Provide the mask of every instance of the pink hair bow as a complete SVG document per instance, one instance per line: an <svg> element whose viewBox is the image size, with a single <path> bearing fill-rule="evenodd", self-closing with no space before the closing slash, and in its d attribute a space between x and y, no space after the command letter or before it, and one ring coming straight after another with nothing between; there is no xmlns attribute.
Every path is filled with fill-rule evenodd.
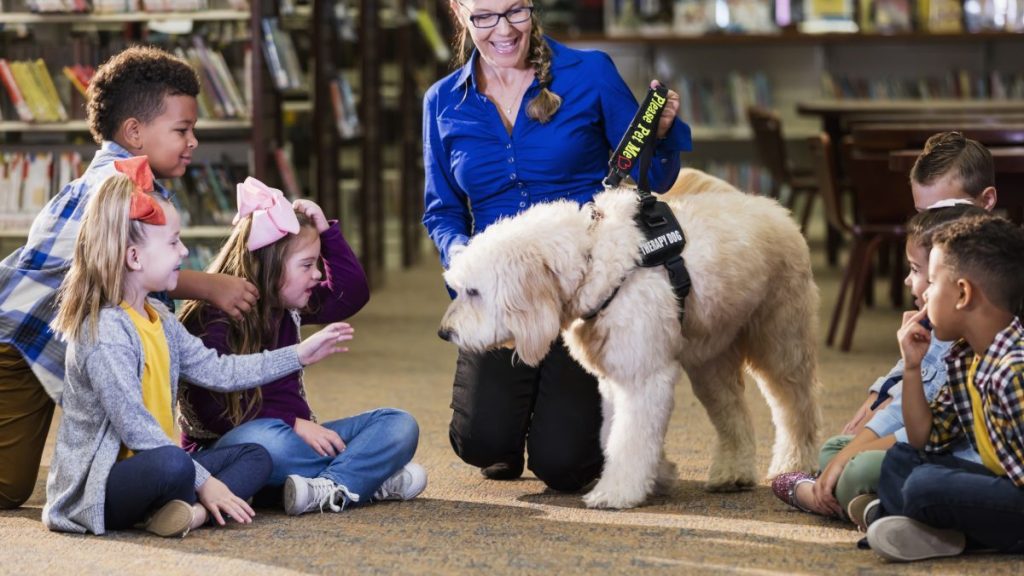
<svg viewBox="0 0 1024 576"><path fill-rule="evenodd" d="M248 177L244 182L237 185L238 212L232 222L236 224L251 213L253 220L246 247L252 252L273 243L290 233L295 234L299 232L300 226L292 206L281 191L267 186L256 178Z"/></svg>

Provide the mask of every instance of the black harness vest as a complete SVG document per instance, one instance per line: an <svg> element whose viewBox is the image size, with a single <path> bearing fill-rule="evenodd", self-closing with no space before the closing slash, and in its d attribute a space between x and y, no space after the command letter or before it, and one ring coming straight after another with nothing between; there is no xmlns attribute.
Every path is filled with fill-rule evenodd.
<svg viewBox="0 0 1024 576"><path fill-rule="evenodd" d="M639 248L641 267L651 267L664 266L679 304L681 318L685 311L685 300L691 289L691 282L682 254L687 239L669 205L660 201L650 192L648 173L653 151L658 121L667 99L667 89L660 86L650 90L627 131L609 162L609 173L603 182L607 188L617 186L630 171L635 162L639 161L639 178L637 196L639 205L634 221L645 237ZM618 286L601 306L584 316L583 320L590 320L606 308L619 291Z"/></svg>

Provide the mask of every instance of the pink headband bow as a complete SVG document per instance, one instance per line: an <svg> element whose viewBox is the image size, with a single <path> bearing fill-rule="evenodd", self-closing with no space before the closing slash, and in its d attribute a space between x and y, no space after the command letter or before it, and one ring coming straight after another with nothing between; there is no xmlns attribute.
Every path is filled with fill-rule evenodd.
<svg viewBox="0 0 1024 576"><path fill-rule="evenodd" d="M299 232L300 226L292 206L281 191L267 186L256 178L248 177L244 182L237 185L238 212L231 223L236 224L251 213L253 220L247 244L249 250L254 251L273 243L290 233L295 234Z"/></svg>

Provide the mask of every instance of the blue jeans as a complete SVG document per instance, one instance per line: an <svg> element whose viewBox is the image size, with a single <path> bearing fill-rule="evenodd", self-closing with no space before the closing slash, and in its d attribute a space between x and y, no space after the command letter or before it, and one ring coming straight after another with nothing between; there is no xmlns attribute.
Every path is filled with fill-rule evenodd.
<svg viewBox="0 0 1024 576"><path fill-rule="evenodd" d="M397 409L383 408L320 424L338 433L346 445L346 449L336 456L321 456L295 433L293 429L280 419L265 418L249 421L228 432L214 444L214 448L250 443L259 444L268 450L273 460L273 470L267 482L267 486L282 486L288 475L294 474L308 478L325 477L359 495L359 503L366 503L382 483L410 462L417 448L419 431L418 424L410 414Z"/></svg>
<svg viewBox="0 0 1024 576"><path fill-rule="evenodd" d="M271 471L271 457L263 447L252 444L241 444L236 446L208 450L191 454L176 446L166 446L140 452L129 458L115 463L107 478L104 516L106 529L117 530L129 528L140 522L150 513L172 500L178 499L193 504L197 502L194 459L240 498L246 501L260 489Z"/></svg>
<svg viewBox="0 0 1024 576"><path fill-rule="evenodd" d="M905 443L896 443L887 453L882 465L878 491L883 515L900 515L909 517L937 528L956 530L965 533L970 546L1015 553L1024 552L1024 488L1017 487L1009 478L996 476L983 465L957 458L949 454L926 454Z"/></svg>

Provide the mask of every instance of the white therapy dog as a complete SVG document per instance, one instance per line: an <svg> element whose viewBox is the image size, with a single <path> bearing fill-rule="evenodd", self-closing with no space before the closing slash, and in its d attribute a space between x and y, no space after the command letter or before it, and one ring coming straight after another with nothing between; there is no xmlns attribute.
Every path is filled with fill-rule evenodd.
<svg viewBox="0 0 1024 576"><path fill-rule="evenodd" d="M633 220L638 204L633 189L621 188L598 194L593 205L582 207L567 201L537 205L514 217L495 223L473 239L444 275L457 296L444 315L439 333L465 350L480 351L504 345L514 346L523 363L539 364L561 332L574 358L598 377L604 416L601 438L606 461L601 478L583 500L592 508L629 508L641 504L650 494L667 489L676 479L675 466L665 458L663 445L673 405L673 389L683 369L716 429L718 441L707 487L711 490L737 490L751 487L757 480L753 423L744 398L743 369L755 378L772 411L776 434L769 475L815 467L818 421L815 333L818 295L812 276L808 247L786 210L773 200L744 194L696 171L684 170L679 182L689 177L709 185L666 196L687 239L683 254L693 285L682 317L664 267L639 268L639 245L644 238ZM590 321L581 318L600 308L618 286L618 294Z"/></svg>

